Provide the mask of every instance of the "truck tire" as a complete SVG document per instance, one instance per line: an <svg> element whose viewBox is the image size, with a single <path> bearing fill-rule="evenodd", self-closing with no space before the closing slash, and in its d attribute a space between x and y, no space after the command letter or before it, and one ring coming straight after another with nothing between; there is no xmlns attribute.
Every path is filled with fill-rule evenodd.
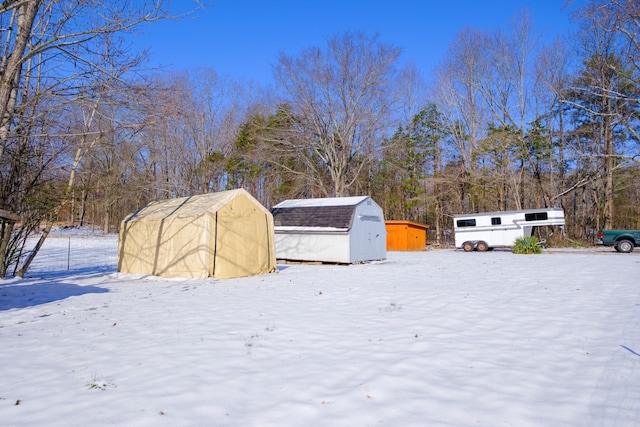
<svg viewBox="0 0 640 427"><path fill-rule="evenodd" d="M625 253L629 253L633 251L634 247L634 246L633 242L627 239L620 239L616 244L615 248L618 252Z"/></svg>
<svg viewBox="0 0 640 427"><path fill-rule="evenodd" d="M476 249L481 252L484 252L488 250L488 248L489 248L487 243L483 241L479 241L476 245Z"/></svg>
<svg viewBox="0 0 640 427"><path fill-rule="evenodd" d="M472 242L468 241L467 241L462 244L462 248L463 248L465 252L470 252L474 250L474 245Z"/></svg>

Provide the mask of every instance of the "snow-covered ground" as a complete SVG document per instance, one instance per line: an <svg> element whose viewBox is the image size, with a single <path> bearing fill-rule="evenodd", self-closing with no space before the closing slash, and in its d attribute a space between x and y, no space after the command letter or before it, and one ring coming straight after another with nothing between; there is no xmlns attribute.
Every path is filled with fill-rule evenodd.
<svg viewBox="0 0 640 427"><path fill-rule="evenodd" d="M0 425L9 426L467 426L640 426L640 250L620 255L610 249L548 250L543 255L515 255L505 250L474 254L449 249L410 253L390 252L386 261L357 265L280 265L278 273L238 279L180 280L128 275L116 273L117 236L76 235L67 238L62 234L48 239L27 278L0 280Z"/></svg>

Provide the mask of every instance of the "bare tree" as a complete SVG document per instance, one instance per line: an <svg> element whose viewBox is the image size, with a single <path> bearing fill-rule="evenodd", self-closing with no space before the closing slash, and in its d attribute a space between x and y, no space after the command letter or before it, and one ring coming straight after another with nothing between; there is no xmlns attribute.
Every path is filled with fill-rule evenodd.
<svg viewBox="0 0 640 427"><path fill-rule="evenodd" d="M628 32L635 24L630 23L622 10L629 10L630 14L637 13L637 5L633 2L592 1L578 11L578 16L582 24L578 39L582 65L567 94L563 101L574 108L575 114L582 118L579 124L583 132L593 143L581 154L600 160L595 167L602 171L603 183L603 192L602 227L611 228L615 222L614 202L615 184L614 175L626 153L624 145L626 140L625 131L636 135L640 103L638 102L639 88L635 81L637 74L633 58L638 57L637 46Z"/></svg>
<svg viewBox="0 0 640 427"><path fill-rule="evenodd" d="M565 189L565 153L567 128L566 105L561 102L568 87L570 79L568 62L570 57L566 44L560 39L556 39L552 44L542 47L535 59L535 70L534 89L537 95L534 111L539 125L546 130L546 136L541 129L540 135L544 140L543 146L547 147L549 163L548 178L551 197L549 206L554 205L559 197L558 194Z"/></svg>
<svg viewBox="0 0 640 427"><path fill-rule="evenodd" d="M460 165L459 172L453 176L459 197L457 210L476 210L479 202L476 185L478 165L477 148L479 140L485 136L487 109L481 97L482 81L486 79L487 71L487 46L489 35L484 32L467 28L458 34L450 46L443 65L437 69L432 91L435 103L445 119L445 124L456 148L453 155Z"/></svg>
<svg viewBox="0 0 640 427"><path fill-rule="evenodd" d="M401 49L380 42L377 36L369 36L362 33L346 33L329 38L326 48L312 47L295 56L281 54L274 68L276 81L281 85L291 109L293 126L272 145L274 149L289 155L295 154L307 168L297 173L311 175L313 186L325 196L345 196L359 179L363 170L370 162L387 129L394 105L393 86L396 79L396 66Z"/></svg>
<svg viewBox="0 0 640 427"><path fill-rule="evenodd" d="M154 178L155 198L158 199L220 191L242 183L231 182L225 167L233 155L234 145L242 124L246 119L260 89L249 83L245 84L221 77L212 69L197 69L187 72L174 73L158 78L158 90L154 93L155 104L149 108L147 121L151 124L145 131L143 137L148 150L147 167Z"/></svg>
<svg viewBox="0 0 640 427"><path fill-rule="evenodd" d="M115 87L122 88L127 74L140 63L140 56L130 55L117 35L130 31L138 25L168 16L168 4L163 0L132 2L35 0L3 1L0 5L0 21L5 29L0 35L0 146L1 179L3 183L14 183L10 186L4 185L0 198L1 207L19 214L23 220L22 240L45 220L47 227L36 247L32 251L18 274L24 274L72 191L77 170L83 157L100 139L100 132L96 133L92 125L101 104L115 99L111 95ZM73 104L85 105L87 114L78 127L62 121ZM15 241L2 256L5 269L9 263L20 259L22 243ZM36 191L44 195L43 203L37 203L28 195ZM68 160L68 175L63 179L63 168ZM16 176L20 175L31 177L28 181Z"/></svg>

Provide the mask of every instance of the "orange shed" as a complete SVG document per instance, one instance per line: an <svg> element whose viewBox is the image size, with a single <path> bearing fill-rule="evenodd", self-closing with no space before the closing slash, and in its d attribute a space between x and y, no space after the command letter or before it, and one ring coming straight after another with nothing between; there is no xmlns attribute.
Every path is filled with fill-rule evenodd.
<svg viewBox="0 0 640 427"><path fill-rule="evenodd" d="M385 222L387 234L387 251L418 251L426 249L426 233L429 226L408 221L398 220L390 220Z"/></svg>

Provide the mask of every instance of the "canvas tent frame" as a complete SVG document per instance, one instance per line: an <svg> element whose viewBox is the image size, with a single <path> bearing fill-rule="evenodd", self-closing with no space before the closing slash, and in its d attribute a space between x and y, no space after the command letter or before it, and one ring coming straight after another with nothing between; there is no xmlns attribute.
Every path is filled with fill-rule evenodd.
<svg viewBox="0 0 640 427"><path fill-rule="evenodd" d="M118 271L137 274L146 274L164 277L221 278L241 277L276 271L273 220L272 214L245 190L239 189L201 195L151 203L125 218L121 223L119 248Z"/></svg>

